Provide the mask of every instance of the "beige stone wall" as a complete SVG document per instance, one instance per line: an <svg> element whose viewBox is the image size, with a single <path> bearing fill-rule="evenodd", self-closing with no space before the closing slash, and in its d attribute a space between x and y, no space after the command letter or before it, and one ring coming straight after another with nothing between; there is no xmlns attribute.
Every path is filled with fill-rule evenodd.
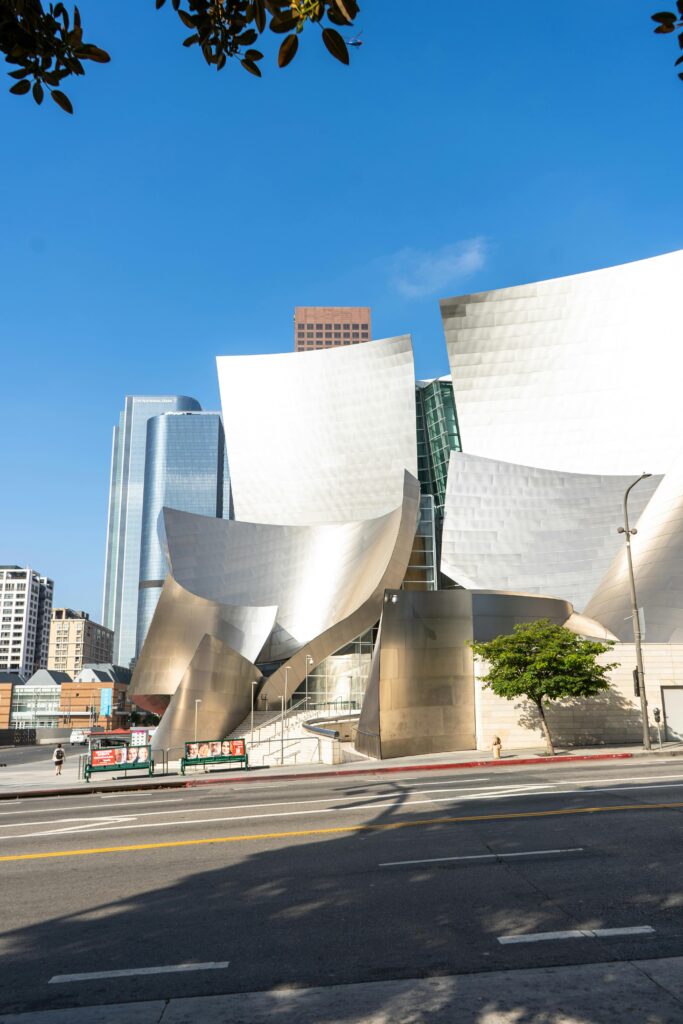
<svg viewBox="0 0 683 1024"><path fill-rule="evenodd" d="M600 660L619 663L619 667L611 672L611 690L591 699L556 702L548 709L548 720L555 740L560 746L638 743L642 738L639 698L634 697L632 672L636 665L634 644L617 644L612 651ZM510 749L543 746L543 740L535 709L529 702L521 699L508 701L496 696L488 689L483 687L479 677L486 674L485 666L475 663L475 697L478 749L489 749L493 735L501 737L503 749ZM657 732L652 714L653 707L663 708L661 686L683 686L683 644L646 644L642 646L652 741L656 742Z"/></svg>

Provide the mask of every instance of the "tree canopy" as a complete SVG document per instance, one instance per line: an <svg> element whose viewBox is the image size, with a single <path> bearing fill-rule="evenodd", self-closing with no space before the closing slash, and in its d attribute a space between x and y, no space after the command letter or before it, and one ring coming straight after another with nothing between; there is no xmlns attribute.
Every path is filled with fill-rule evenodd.
<svg viewBox="0 0 683 1024"><path fill-rule="evenodd" d="M284 37L278 51L278 67L288 65L297 53L300 34L308 23L320 27L322 42L331 55L344 64L350 63L347 43L336 27L351 28L360 9L356 0L170 0L170 5L189 34L183 41L185 47L197 46L207 64L219 71L234 57L248 73L261 78L260 62L264 54L253 46L267 29ZM78 6L69 11L63 2L44 4L42 0L0 0L0 51L8 63L17 67L8 75L16 81L9 91L17 95L31 94L36 103L41 104L46 93L66 112L73 113L72 104L60 87L64 79L85 74L84 62L108 63L110 55L96 44L84 42L84 31ZM157 10L164 7L167 0L155 0Z"/></svg>
<svg viewBox="0 0 683 1024"><path fill-rule="evenodd" d="M608 674L617 664L597 664L596 659L614 646L612 641L596 641L583 638L562 626L558 626L547 618L535 622L516 625L512 634L502 635L488 642L472 642L470 646L476 657L488 662L488 673L482 680L495 694L509 700L524 697L531 701L537 708L548 754L554 754L554 746L545 713L545 706L550 702L565 698L590 697L609 689Z"/></svg>
<svg viewBox="0 0 683 1024"><path fill-rule="evenodd" d="M678 29L683 29L683 0L676 0L677 13L672 11L659 12L651 16L652 20L656 22L658 26L653 30L658 34L669 34L674 32ZM683 31L680 31L678 37L679 48L683 51ZM674 62L676 66L683 64L683 54ZM683 80L683 72L679 72L678 77Z"/></svg>

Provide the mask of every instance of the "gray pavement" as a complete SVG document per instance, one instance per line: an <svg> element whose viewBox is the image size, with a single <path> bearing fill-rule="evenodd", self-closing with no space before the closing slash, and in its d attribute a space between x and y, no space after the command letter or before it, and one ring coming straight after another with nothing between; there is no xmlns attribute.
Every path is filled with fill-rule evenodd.
<svg viewBox="0 0 683 1024"><path fill-rule="evenodd" d="M624 1024L624 1020L660 1024L679 1024L683 1015L683 957L501 972L301 989L283 988L264 992L152 1001L32 1013L31 1024L198 1024L358 1024L486 1024ZM0 1024L29 1024L26 1014L0 1016Z"/></svg>
<svg viewBox="0 0 683 1024"><path fill-rule="evenodd" d="M85 787L84 781L78 778L78 760L84 752L84 747L66 745L66 760L61 776L56 776L51 759L53 747L30 747L0 748L0 796L16 796L33 791ZM491 751L464 750L376 761L368 759L335 765L298 765L257 769L250 773L220 770L205 771L201 769L188 770L186 781L228 779L236 775L252 779L277 776L335 775L341 772L373 772L390 769L397 771L418 767L428 769L436 765L493 761ZM558 756L595 757L622 755L651 758L655 761L683 755L683 743L665 743L660 751L656 746L649 754L639 746L604 746L557 749ZM149 786L177 786L182 779L176 767L167 774L155 774L153 779L140 772L102 774L94 776L90 786L97 789L142 788ZM547 763L542 746L505 751L498 768L506 766L517 761L530 759L542 764Z"/></svg>
<svg viewBox="0 0 683 1024"><path fill-rule="evenodd" d="M638 964L683 957L683 901L680 884L680 851L683 832L683 761L678 759L550 764L541 769L510 765L504 772L490 768L258 782L185 790L92 795L21 801L0 806L0 954L2 962L1 1014L24 1014L24 1024L40 1021L42 1011L63 1009L77 1023L76 1007L100 1007L104 1016L83 1019L117 1021L112 1004L124 1004L128 1020L229 1020L314 1020L417 1022L428 1005L445 1020L463 1005L480 1024L613 1020L587 1013L589 993L615 970L620 1020L673 1021L673 993L660 984L658 999ZM568 1015L533 1017L539 1005L554 1012L569 991ZM396 1016L415 990L415 1015ZM545 971L567 969L544 991ZM430 1004L424 986L437 985ZM651 1001L651 1017L640 1011Z"/></svg>

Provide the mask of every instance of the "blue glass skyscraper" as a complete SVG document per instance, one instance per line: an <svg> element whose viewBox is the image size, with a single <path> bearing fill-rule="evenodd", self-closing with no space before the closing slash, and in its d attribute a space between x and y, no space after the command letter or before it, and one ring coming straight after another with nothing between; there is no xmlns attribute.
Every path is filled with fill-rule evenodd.
<svg viewBox="0 0 683 1024"><path fill-rule="evenodd" d="M201 404L190 396L128 396L113 435L102 623L115 632L113 661L126 667L135 656L144 482L147 433L147 425L150 418L166 412L201 410Z"/></svg>
<svg viewBox="0 0 683 1024"><path fill-rule="evenodd" d="M229 519L229 478L224 435L220 414L215 412L178 412L153 417L148 421L143 502L137 628L137 654L141 649L157 604L168 569L157 531L159 514L164 506L207 516Z"/></svg>

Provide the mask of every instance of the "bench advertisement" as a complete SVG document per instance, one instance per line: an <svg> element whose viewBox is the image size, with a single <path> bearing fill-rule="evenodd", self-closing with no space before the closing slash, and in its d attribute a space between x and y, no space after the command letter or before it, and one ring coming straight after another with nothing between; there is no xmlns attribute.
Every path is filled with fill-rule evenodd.
<svg viewBox="0 0 683 1024"><path fill-rule="evenodd" d="M123 768L136 767L148 767L151 757L151 749L150 745L140 746L125 745L112 748L96 749L91 749L89 764L91 768L119 767Z"/></svg>
<svg viewBox="0 0 683 1024"><path fill-rule="evenodd" d="M213 761L219 761L227 758L238 757L243 758L246 754L245 739L238 739L228 740L200 740L185 743L185 763Z"/></svg>

